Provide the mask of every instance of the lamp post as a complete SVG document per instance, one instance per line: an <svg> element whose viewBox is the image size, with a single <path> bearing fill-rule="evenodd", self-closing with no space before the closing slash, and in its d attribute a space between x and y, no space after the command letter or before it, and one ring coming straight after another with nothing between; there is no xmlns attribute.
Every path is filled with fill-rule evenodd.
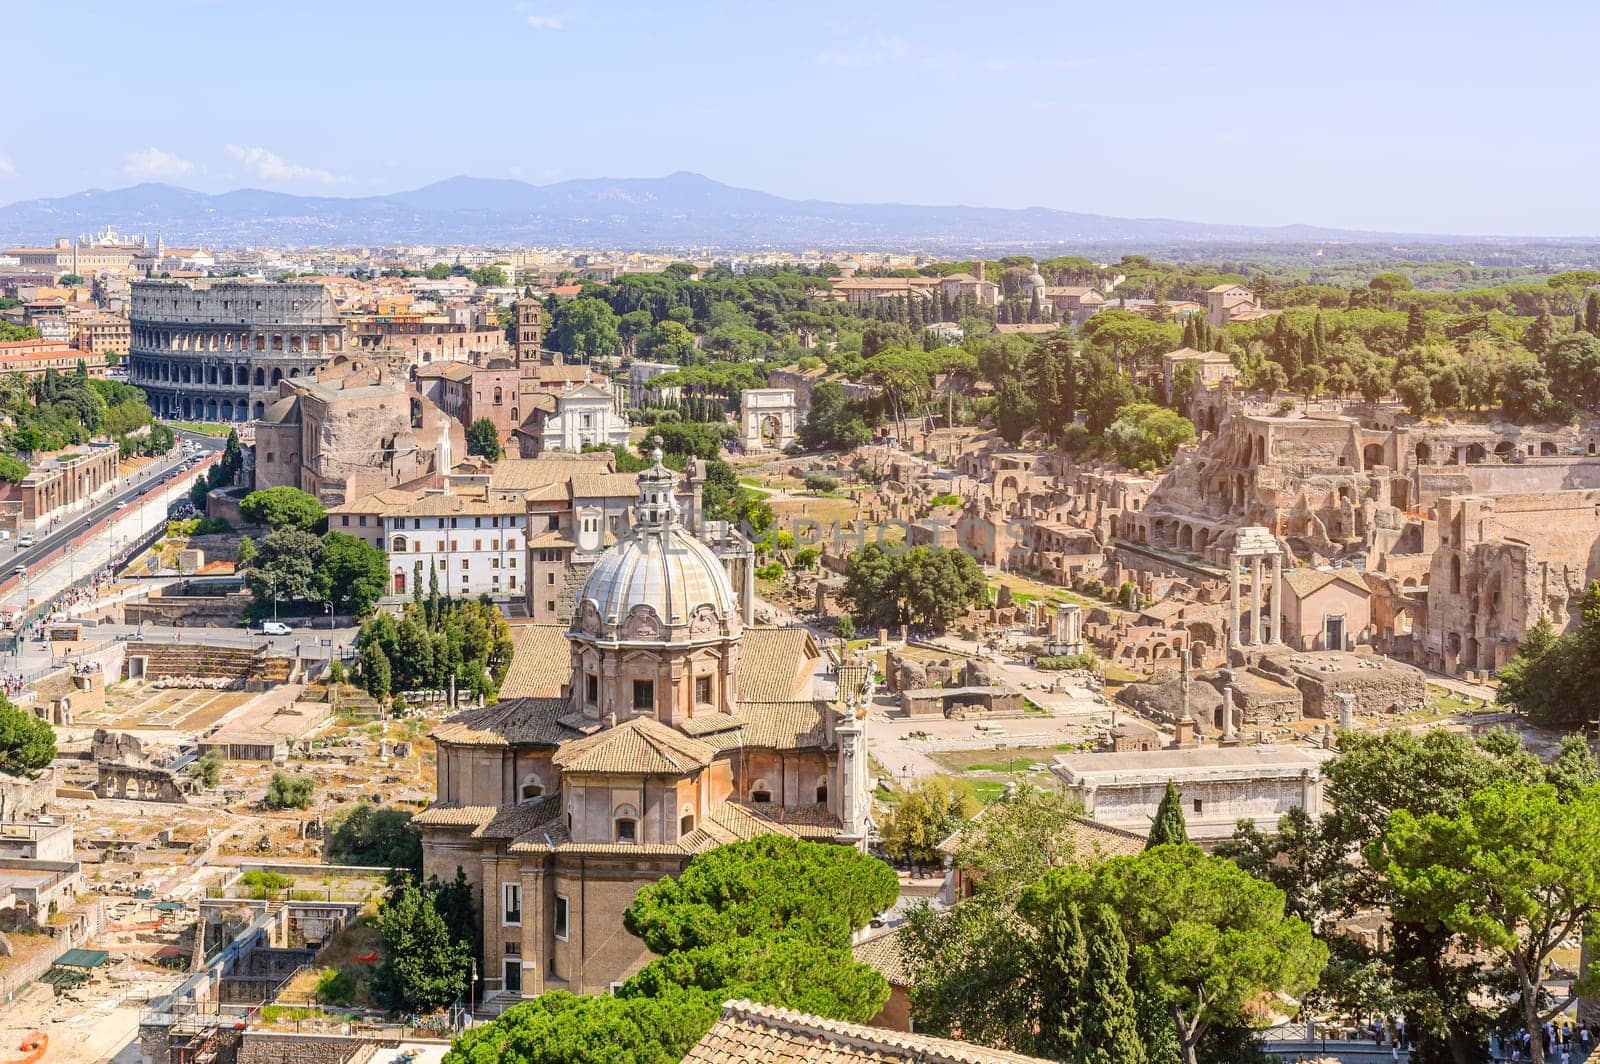
<svg viewBox="0 0 1600 1064"><path fill-rule="evenodd" d="M331 600L324 600L324 608L329 618L329 629L330 633L329 642L329 660L332 660L334 652L334 642L333 638L334 626L334 610Z"/></svg>

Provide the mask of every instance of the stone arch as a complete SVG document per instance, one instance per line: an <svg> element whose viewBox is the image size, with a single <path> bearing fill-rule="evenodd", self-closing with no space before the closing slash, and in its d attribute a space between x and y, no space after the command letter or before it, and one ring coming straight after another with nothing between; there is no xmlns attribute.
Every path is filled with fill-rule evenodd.
<svg viewBox="0 0 1600 1064"><path fill-rule="evenodd" d="M274 367L271 372L270 383L274 387L283 379L283 373L281 368Z"/></svg>
<svg viewBox="0 0 1600 1064"><path fill-rule="evenodd" d="M1376 443L1369 443L1363 447L1363 468L1368 469L1384 464L1383 445Z"/></svg>
<svg viewBox="0 0 1600 1064"><path fill-rule="evenodd" d="M1540 446L1540 457L1553 457L1558 455L1558 449L1555 443L1551 441L1541 441Z"/></svg>
<svg viewBox="0 0 1600 1064"><path fill-rule="evenodd" d="M1465 460L1466 464L1478 464L1482 463L1486 460L1488 453L1487 449L1480 443L1472 443L1466 449Z"/></svg>
<svg viewBox="0 0 1600 1064"><path fill-rule="evenodd" d="M1266 459L1266 443L1265 434L1257 436L1255 440L1255 453L1254 464L1261 465L1265 463Z"/></svg>
<svg viewBox="0 0 1600 1064"><path fill-rule="evenodd" d="M234 404L230 401L224 400L221 405L221 419L224 421L232 421L234 418Z"/></svg>
<svg viewBox="0 0 1600 1064"><path fill-rule="evenodd" d="M1461 594L1462 588L1462 569L1460 557L1453 554L1450 559L1450 587L1453 594Z"/></svg>
<svg viewBox="0 0 1600 1064"><path fill-rule="evenodd" d="M1415 455L1417 464L1422 466L1431 465L1431 448L1426 441L1419 441L1415 447Z"/></svg>
<svg viewBox="0 0 1600 1064"><path fill-rule="evenodd" d="M525 775L520 783L517 797L519 802L527 802L535 800L543 796L545 788L542 778L536 772L530 772Z"/></svg>
<svg viewBox="0 0 1600 1064"><path fill-rule="evenodd" d="M1178 536L1178 545L1180 549L1191 550L1194 548L1194 534L1192 526L1185 524L1180 526Z"/></svg>
<svg viewBox="0 0 1600 1064"><path fill-rule="evenodd" d="M258 401L254 403L253 411L253 415L256 419L260 419L264 414L264 403Z"/></svg>
<svg viewBox="0 0 1600 1064"><path fill-rule="evenodd" d="M1510 441L1500 441L1494 448L1494 454L1504 460L1515 454L1515 445Z"/></svg>
<svg viewBox="0 0 1600 1064"><path fill-rule="evenodd" d="M257 387L264 387L267 383L266 372L262 367L256 367L254 374L254 385Z"/></svg>
<svg viewBox="0 0 1600 1064"><path fill-rule="evenodd" d="M773 791L766 778L762 777L752 782L749 792L749 800L753 802L769 803L773 801Z"/></svg>

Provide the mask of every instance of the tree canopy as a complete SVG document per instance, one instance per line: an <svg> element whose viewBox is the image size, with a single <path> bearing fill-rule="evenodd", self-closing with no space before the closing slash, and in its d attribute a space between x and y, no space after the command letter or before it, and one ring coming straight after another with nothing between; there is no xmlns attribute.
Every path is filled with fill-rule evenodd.
<svg viewBox="0 0 1600 1064"><path fill-rule="evenodd" d="M268 526L272 530L293 529L309 532L314 531L327 518L323 506L310 494L289 486L278 486L248 493L239 503L240 514L248 523Z"/></svg>

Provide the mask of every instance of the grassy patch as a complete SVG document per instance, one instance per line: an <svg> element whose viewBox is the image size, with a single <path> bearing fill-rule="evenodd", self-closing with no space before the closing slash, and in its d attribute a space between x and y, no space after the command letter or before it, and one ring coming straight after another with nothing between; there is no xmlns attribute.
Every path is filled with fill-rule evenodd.
<svg viewBox="0 0 1600 1064"><path fill-rule="evenodd" d="M992 762L978 762L966 766L962 771L969 772L1008 773L1024 772L1029 770L1037 763L1033 758L1019 756L1002 761Z"/></svg>
<svg viewBox="0 0 1600 1064"><path fill-rule="evenodd" d="M993 802L1003 797L1008 784L991 781L973 781L971 785L977 799L984 804Z"/></svg>
<svg viewBox="0 0 1600 1064"><path fill-rule="evenodd" d="M186 421L167 421L163 423L174 430L182 430L198 434L216 437L225 437L231 429L229 425L217 423Z"/></svg>

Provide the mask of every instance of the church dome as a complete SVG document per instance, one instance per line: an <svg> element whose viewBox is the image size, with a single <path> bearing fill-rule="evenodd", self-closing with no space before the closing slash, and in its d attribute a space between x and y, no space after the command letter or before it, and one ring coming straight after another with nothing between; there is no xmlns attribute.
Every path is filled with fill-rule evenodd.
<svg viewBox="0 0 1600 1064"><path fill-rule="evenodd" d="M576 635L629 642L687 642L737 635L741 627L738 598L721 561L710 548L680 523L675 493L676 475L662 464L660 450L655 451L655 464L639 476L640 492L631 533L600 556L587 578L579 600L575 621Z"/></svg>

